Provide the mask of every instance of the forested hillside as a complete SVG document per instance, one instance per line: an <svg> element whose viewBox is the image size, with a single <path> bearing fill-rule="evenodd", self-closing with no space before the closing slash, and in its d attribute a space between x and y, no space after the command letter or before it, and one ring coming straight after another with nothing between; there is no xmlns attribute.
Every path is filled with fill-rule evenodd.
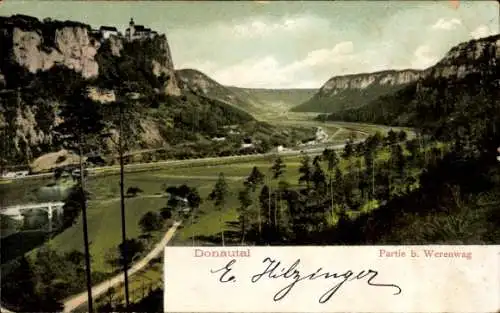
<svg viewBox="0 0 500 313"><path fill-rule="evenodd" d="M391 70L379 72L355 74L331 77L311 98L296 106L291 110L294 112L307 112L330 113L364 106L379 97L386 95L390 95L407 86L418 79L422 75L422 71L412 70L402 70L400 71Z"/></svg>
<svg viewBox="0 0 500 313"><path fill-rule="evenodd" d="M0 18L1 61L0 66L0 128L2 136L2 158L4 165L28 164L36 158L50 152L57 151L68 144L68 140L60 140L58 125L76 109L72 101L80 101L74 93L80 93L81 102L85 97L96 105L96 112L90 120L98 120L104 124L103 129L111 138L103 137L86 149L103 154L113 154L115 150L112 138L116 136L118 104L126 104L126 127L129 150L148 149L169 149L169 156L164 153L162 157L185 157L199 155L213 137L226 135L229 126L237 127L241 136L237 136L229 143L219 143L220 147L209 151L217 154L230 151L237 152L244 136L266 137L274 133L273 127L264 123L257 123L253 117L242 109L241 101L236 97L226 97L217 93L202 93L198 79L183 79L183 72L175 73L167 39L164 35L130 41L118 36L103 38L100 33L88 25L71 21L41 20L23 15ZM210 78L204 77L222 90L228 90Z"/></svg>
<svg viewBox="0 0 500 313"><path fill-rule="evenodd" d="M461 44L450 51L447 56L433 67L425 71L425 75L417 81L394 93L382 96L366 105L358 108L348 109L328 115L327 120L357 121L393 125L416 126L436 132L436 135L444 134L453 129L464 127L472 121L480 121L481 117L490 118L496 115L495 106L499 98L498 80L499 76L499 54L498 41L500 37L497 35Z"/></svg>

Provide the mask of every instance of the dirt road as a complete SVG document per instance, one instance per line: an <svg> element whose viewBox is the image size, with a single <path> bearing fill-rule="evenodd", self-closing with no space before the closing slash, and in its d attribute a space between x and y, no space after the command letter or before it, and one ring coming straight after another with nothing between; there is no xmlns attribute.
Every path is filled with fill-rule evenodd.
<svg viewBox="0 0 500 313"><path fill-rule="evenodd" d="M130 268L128 272L129 277L141 270L150 262L161 254L168 243L173 237L177 229L181 225L181 221L176 221L170 228L162 239L145 257ZM121 273L97 285L92 288L92 295L94 299L106 292L107 290L124 282L124 277L123 273ZM87 292L85 291L71 298L64 303L64 312L71 312L80 306L87 302Z"/></svg>

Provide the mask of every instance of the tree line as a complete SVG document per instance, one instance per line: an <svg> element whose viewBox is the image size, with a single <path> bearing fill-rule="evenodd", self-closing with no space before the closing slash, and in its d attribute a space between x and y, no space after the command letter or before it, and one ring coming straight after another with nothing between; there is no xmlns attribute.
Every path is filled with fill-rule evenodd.
<svg viewBox="0 0 500 313"><path fill-rule="evenodd" d="M348 139L342 153L326 148L322 154L314 157L303 155L298 171L300 175L296 183L288 181L285 176L287 169L285 161L279 156L276 157L267 176L258 167L254 167L244 182L242 188L237 192L240 234L239 243L272 244L288 244L309 243L310 235L339 223L343 219L354 218L370 205L375 206L394 197L405 194L417 186L416 174L412 171L440 157L442 153L440 149L423 147L419 139L407 140L407 133L403 131L397 132L390 130L384 138L379 132L356 145L352 139ZM221 211L226 208L230 191L223 173L221 173L208 198ZM224 230L220 230L221 242L225 244ZM387 160L379 159L382 153L388 154Z"/></svg>

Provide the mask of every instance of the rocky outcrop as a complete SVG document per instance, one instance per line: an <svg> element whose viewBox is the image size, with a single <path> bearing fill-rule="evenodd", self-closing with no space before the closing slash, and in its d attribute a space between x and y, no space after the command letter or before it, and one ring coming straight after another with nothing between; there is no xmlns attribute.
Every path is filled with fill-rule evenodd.
<svg viewBox="0 0 500 313"><path fill-rule="evenodd" d="M94 101L102 103L108 103L116 101L116 95L114 91L112 90L104 90L93 86L93 87L88 88L87 92L87 96Z"/></svg>
<svg viewBox="0 0 500 313"><path fill-rule="evenodd" d="M426 70L424 77L443 78L456 78L460 79L471 73L477 73L487 67L492 67L497 66L500 58L500 34L462 43L454 47L434 66Z"/></svg>
<svg viewBox="0 0 500 313"><path fill-rule="evenodd" d="M37 108L35 107L20 106L17 109L15 117L11 122L15 128L15 135L11 138L13 142L13 148L24 153L29 160L37 151L37 147L44 144L50 144L52 141L52 135L41 130L36 119Z"/></svg>
<svg viewBox="0 0 500 313"><path fill-rule="evenodd" d="M294 108L292 111L329 113L364 106L382 96L390 95L412 83L420 84L420 80L442 78L460 79L472 73L477 73L487 67L497 66L500 53L500 36L496 35L462 43L452 48L437 64L424 70L396 70L340 76L329 79L311 99Z"/></svg>
<svg viewBox="0 0 500 313"><path fill-rule="evenodd" d="M120 36L111 36L103 38L97 30L93 30L89 25L76 22L66 21L65 22L49 20L40 21L32 17L21 15L15 15L11 17L0 17L0 36L2 63L9 62L22 66L32 73L48 70L59 64L80 74L85 78L94 78L99 76L102 70L97 59L102 45L109 46L110 52L113 57L121 57L124 49L125 38ZM165 82L163 90L165 94L177 96L181 93L176 81L174 66L169 45L165 35L155 37L156 43L153 55L148 51L149 70L157 77L163 76L167 78ZM3 77L0 71L0 86L2 85Z"/></svg>
<svg viewBox="0 0 500 313"><path fill-rule="evenodd" d="M12 153L21 155L27 160L51 150L53 142L53 129L61 121L58 108L64 96L60 94L58 84L68 81L68 87L73 79L70 73L75 72L85 79L92 79L93 87L88 88L88 96L96 102L107 103L114 101L118 98L113 86L118 86L122 80L118 78L125 75L124 80L136 80L140 86L151 84L151 76L156 76L159 82L154 87L155 92L177 96L182 93L178 86L171 53L167 38L164 34L131 42L119 35L101 36L100 32L83 23L68 21L59 21L47 19L42 21L32 17L23 15L15 15L10 17L0 17L0 128L9 129L8 146ZM159 123L146 118L136 130L139 140L138 144L148 147L161 145L166 143L159 132ZM25 92L24 88L33 85L37 92ZM130 78L128 73L147 73ZM19 87L17 103L15 89ZM36 75L29 77L28 72ZM112 145L103 145L108 148Z"/></svg>
<svg viewBox="0 0 500 313"><path fill-rule="evenodd" d="M30 72L35 73L40 70L47 70L51 68L56 64L60 64L76 71L86 78L96 77L98 74L98 65L95 60L95 56L99 47L99 42L91 39L86 28L80 27L65 27L55 30L53 46L47 47L41 47L44 43L44 39L38 30L30 30L26 31L17 27L13 27L12 32L12 59L18 64L27 68Z"/></svg>
<svg viewBox="0 0 500 313"><path fill-rule="evenodd" d="M164 93L171 95L178 96L182 93L178 86L175 73L173 61L169 45L166 37L163 35L159 37L160 43L160 50L163 54L160 60L152 59L152 69L154 74L158 77L162 75L169 78L165 84L164 89Z"/></svg>
<svg viewBox="0 0 500 313"><path fill-rule="evenodd" d="M292 111L299 112L332 112L361 106L383 95L391 93L417 80L424 75L424 71L412 70L394 70L369 73L335 76L327 81L312 98L292 109Z"/></svg>
<svg viewBox="0 0 500 313"><path fill-rule="evenodd" d="M402 70L400 71L386 71L371 73L340 76L333 77L324 84L318 92L318 96L325 96L334 95L343 90L348 89L365 89L369 87L373 87L374 85L381 86L393 86L404 85L415 81L423 75L423 71L411 70Z"/></svg>
<svg viewBox="0 0 500 313"><path fill-rule="evenodd" d="M118 57L122 56L121 55L121 52L123 48L123 40L115 36L110 36L108 40L109 40L111 52L113 56Z"/></svg>
<svg viewBox="0 0 500 313"><path fill-rule="evenodd" d="M334 112L327 117L331 120L340 120L354 122L361 122L422 128L438 137L442 136L446 137L450 131L461 129L467 124L477 123L481 124L480 120L494 118L495 102L500 96L500 35L495 35L458 44L454 47L436 64L422 72L419 79L403 88L394 92L378 98L360 107ZM496 124L492 123L491 129L496 129Z"/></svg>

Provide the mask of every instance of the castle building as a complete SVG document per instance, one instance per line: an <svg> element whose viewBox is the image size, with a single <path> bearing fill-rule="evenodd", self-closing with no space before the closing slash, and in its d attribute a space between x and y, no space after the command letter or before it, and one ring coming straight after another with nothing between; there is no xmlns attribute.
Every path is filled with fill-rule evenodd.
<svg viewBox="0 0 500 313"><path fill-rule="evenodd" d="M157 32L145 27L142 25L136 25L133 19L134 18L131 18L129 24L129 28L126 29L125 36L129 41L141 39L152 38L156 36Z"/></svg>
<svg viewBox="0 0 500 313"><path fill-rule="evenodd" d="M102 26L101 26L99 30L99 31L104 39L108 39L111 35L118 36L118 31L116 27Z"/></svg>

